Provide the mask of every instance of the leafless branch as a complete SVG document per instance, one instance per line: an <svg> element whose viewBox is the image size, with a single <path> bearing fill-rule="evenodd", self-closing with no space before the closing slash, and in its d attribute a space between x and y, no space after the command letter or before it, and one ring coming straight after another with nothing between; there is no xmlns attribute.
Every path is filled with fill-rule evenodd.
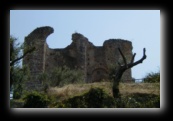
<svg viewBox="0 0 173 121"><path fill-rule="evenodd" d="M20 57L15 59L16 60L14 60L10 62L10 66L14 65L14 63L25 57L28 53L30 53L35 50L35 47L33 47L33 48L29 50Z"/></svg>
<svg viewBox="0 0 173 121"><path fill-rule="evenodd" d="M119 47L118 49L123 59L125 66L127 66L126 58L125 57Z"/></svg>
<svg viewBox="0 0 173 121"><path fill-rule="evenodd" d="M143 50L143 57L139 60L135 62L134 61L136 54L135 52L131 60L131 62L127 64L126 59L120 49L119 47L118 49L123 59L125 65L120 66L115 72L115 76L114 78L112 90L113 92L113 96L114 98L118 98L120 97L119 88L119 83L121 80L121 78L123 74L127 69L132 68L132 67L138 65L136 64L142 63L145 58L146 60L146 56L147 57L145 53L146 51L145 47Z"/></svg>
<svg viewBox="0 0 173 121"><path fill-rule="evenodd" d="M136 55L136 53L134 53L132 59L131 58L131 63L135 62L134 61L134 59Z"/></svg>
<svg viewBox="0 0 173 121"><path fill-rule="evenodd" d="M147 57L145 53L146 51L145 47L143 50L143 57L139 60L133 63L130 63L128 64L128 68L131 68L136 65L142 63L145 58L146 60L146 56Z"/></svg>

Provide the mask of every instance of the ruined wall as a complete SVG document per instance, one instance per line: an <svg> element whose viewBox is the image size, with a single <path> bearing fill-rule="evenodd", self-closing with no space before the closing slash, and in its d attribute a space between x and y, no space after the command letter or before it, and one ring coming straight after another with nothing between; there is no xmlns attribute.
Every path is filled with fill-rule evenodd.
<svg viewBox="0 0 173 121"><path fill-rule="evenodd" d="M102 80L103 79L108 79L109 73L109 66L118 62L122 62L122 58L119 53L117 47L121 48L122 51L127 59L127 63L131 59L132 55L132 44L130 41L119 39L112 39L106 40L103 44L103 46L96 46L89 42L88 39L81 34L77 33L72 34L72 41L70 45L63 49L53 49L49 48L46 42L46 38L54 31L53 28L46 26L47 27L42 27L38 28L32 32L25 38L25 42L29 45L33 45L38 49L33 53L29 54L24 58L23 63L29 65L32 77L33 83L31 84L31 81L27 83L30 83L30 85L32 85L36 84L38 86L39 83L42 83L37 80L37 75L45 71L50 72L53 68L65 65L71 68L72 69L80 69L83 73L83 78L85 82L97 82ZM123 75L122 79L125 80L131 80L131 69L128 69Z"/></svg>
<svg viewBox="0 0 173 121"><path fill-rule="evenodd" d="M28 83L27 81L28 88L36 88L40 87L41 83L37 78L37 76L41 73L45 71L45 60L46 56L45 54L48 47L47 43L46 42L46 38L54 31L53 28L47 26L45 27L41 27L36 29L32 32L26 37L25 36L25 41L24 41L27 46L33 46L37 49L33 52L26 55L23 60L23 65L25 65L29 66L31 75L32 77L30 81Z"/></svg>
<svg viewBox="0 0 173 121"><path fill-rule="evenodd" d="M125 56L127 60L127 63L129 63L132 57L132 44L131 42L127 40L117 39L108 39L110 40L106 40L103 45L103 46L105 50L105 59L107 64L115 64L116 62L116 65L118 61L119 62L123 64L123 59L118 50L118 48L120 48L122 52ZM129 69L125 71L122 77L123 82L124 81L128 81L132 79L131 74L131 69Z"/></svg>

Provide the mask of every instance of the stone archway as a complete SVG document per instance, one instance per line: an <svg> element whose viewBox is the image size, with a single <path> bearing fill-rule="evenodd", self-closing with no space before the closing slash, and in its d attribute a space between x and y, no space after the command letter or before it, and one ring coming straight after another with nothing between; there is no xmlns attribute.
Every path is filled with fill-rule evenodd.
<svg viewBox="0 0 173 121"><path fill-rule="evenodd" d="M108 79L108 75L109 77L107 70L103 68L97 68L92 71L91 80L93 82L99 82L104 79Z"/></svg>

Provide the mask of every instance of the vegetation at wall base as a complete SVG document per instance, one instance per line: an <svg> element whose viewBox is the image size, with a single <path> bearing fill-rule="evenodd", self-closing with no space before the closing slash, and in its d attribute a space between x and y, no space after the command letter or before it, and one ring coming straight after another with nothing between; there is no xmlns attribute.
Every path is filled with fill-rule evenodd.
<svg viewBox="0 0 173 121"><path fill-rule="evenodd" d="M37 92L35 91L32 92L25 96L27 97L24 97L24 102L25 102L23 107L26 108L47 108L49 103L50 103L50 101L47 96L46 94Z"/></svg>
<svg viewBox="0 0 173 121"><path fill-rule="evenodd" d="M61 87L54 87L49 89L47 93L43 92L45 91L39 92L34 92L36 93L29 92L23 96L22 97L28 97L27 101L22 98L17 100L15 99L10 100L10 107L13 108L19 108L28 107L33 108L33 107L37 108L41 107L42 108L91 108L160 108L160 84L158 83L120 83L120 90L121 98L118 98L114 99L111 92L111 86L110 82L96 82L98 83L82 84L72 84ZM26 95L30 95L29 94L32 94L32 98L31 100L31 95L29 97ZM26 105L26 103L30 103Z"/></svg>
<svg viewBox="0 0 173 121"><path fill-rule="evenodd" d="M160 71L156 72L151 72L146 75L144 79L144 82L147 83L160 83Z"/></svg>
<svg viewBox="0 0 173 121"><path fill-rule="evenodd" d="M59 67L57 67L53 69L48 73L47 72L41 73L42 74L38 75L38 79L41 81L44 86L45 92L49 86L53 87L60 86L58 87L63 87L65 85L69 84L82 83L82 80L81 82L83 75L84 74L80 73L82 72L76 69L71 69L68 67L64 65L65 66Z"/></svg>
<svg viewBox="0 0 173 121"><path fill-rule="evenodd" d="M103 91L102 89L98 88L93 88L88 92L83 95L79 96L75 96L59 103L57 104L56 108L160 108L160 96L158 95L150 94L146 94L138 93L127 96L122 96L124 97L114 99L112 96L110 96Z"/></svg>
<svg viewBox="0 0 173 121"><path fill-rule="evenodd" d="M116 100L116 104L117 108L160 108L160 97L159 95L151 94L135 93L128 96L125 96L121 97L121 99Z"/></svg>
<svg viewBox="0 0 173 121"><path fill-rule="evenodd" d="M57 105L57 108L113 108L115 106L115 102L113 97L109 96L109 95L103 91L103 89L99 88L91 88L88 92L84 94L79 96L75 96L66 100L61 103Z"/></svg>

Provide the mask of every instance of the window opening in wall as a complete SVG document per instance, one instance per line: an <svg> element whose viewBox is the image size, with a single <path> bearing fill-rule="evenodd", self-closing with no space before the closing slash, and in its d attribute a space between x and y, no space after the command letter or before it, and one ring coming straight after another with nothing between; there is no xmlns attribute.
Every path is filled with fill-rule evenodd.
<svg viewBox="0 0 173 121"><path fill-rule="evenodd" d="M100 71L97 71L98 76L100 73Z"/></svg>

